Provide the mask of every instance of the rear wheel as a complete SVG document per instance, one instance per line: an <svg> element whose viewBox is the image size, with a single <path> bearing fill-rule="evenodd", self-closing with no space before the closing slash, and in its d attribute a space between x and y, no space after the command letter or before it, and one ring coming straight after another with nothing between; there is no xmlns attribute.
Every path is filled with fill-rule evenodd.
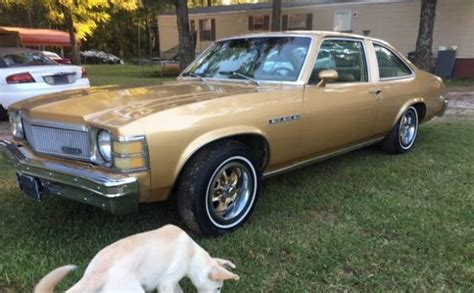
<svg viewBox="0 0 474 293"><path fill-rule="evenodd" d="M396 154L404 153L412 149L417 137L418 132L419 122L418 113L415 107L411 106L405 111L397 123L390 132L384 139L381 144L383 150L389 153Z"/></svg>
<svg viewBox="0 0 474 293"><path fill-rule="evenodd" d="M232 141L224 141L212 145L200 151L187 163L180 176L176 191L178 209L183 220L191 229L201 234L216 236L233 230L243 225L253 211L259 194L260 178L260 172L256 166L255 158L250 148L243 143Z"/></svg>

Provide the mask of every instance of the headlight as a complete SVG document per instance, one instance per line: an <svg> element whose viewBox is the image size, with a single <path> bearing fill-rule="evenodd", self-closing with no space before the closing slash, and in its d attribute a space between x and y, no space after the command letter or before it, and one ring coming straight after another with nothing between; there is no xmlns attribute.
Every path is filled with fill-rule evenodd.
<svg viewBox="0 0 474 293"><path fill-rule="evenodd" d="M18 112L14 112L9 115L11 129L12 133L15 138L23 139L24 137L24 132L23 128L22 119Z"/></svg>
<svg viewBox="0 0 474 293"><path fill-rule="evenodd" d="M97 142L99 151L103 159L107 162L111 162L112 158L112 139L111 135L108 131L104 130L102 130L98 133Z"/></svg>

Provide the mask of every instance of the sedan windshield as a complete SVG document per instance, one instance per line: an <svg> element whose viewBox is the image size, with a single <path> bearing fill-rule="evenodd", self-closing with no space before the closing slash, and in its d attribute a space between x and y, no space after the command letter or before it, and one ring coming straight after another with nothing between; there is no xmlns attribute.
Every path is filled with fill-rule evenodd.
<svg viewBox="0 0 474 293"><path fill-rule="evenodd" d="M191 65L187 71L183 73L183 76L189 76L205 78L234 79L243 79L256 82L261 81L295 81L297 80L309 50L311 39L306 37L259 37L257 38L247 38L226 40L215 43L209 51L194 62Z"/></svg>
<svg viewBox="0 0 474 293"><path fill-rule="evenodd" d="M23 52L21 53L8 53L1 56L2 59L0 63L5 65L1 67L19 67L25 66L48 65L53 65L57 63L40 53L34 52Z"/></svg>

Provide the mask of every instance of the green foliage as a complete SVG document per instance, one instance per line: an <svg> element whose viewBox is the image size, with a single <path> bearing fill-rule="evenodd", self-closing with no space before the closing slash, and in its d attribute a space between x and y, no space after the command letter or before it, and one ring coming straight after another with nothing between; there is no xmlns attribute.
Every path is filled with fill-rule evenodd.
<svg viewBox="0 0 474 293"><path fill-rule="evenodd" d="M77 35L80 39L84 39L88 36L92 35L99 23L104 23L110 20L110 14L115 11L119 10L132 11L138 9L138 0L82 0L80 1L70 0L0 0L0 7L9 10L23 6L25 12L32 11L39 6L46 11L47 18L56 24L67 26L67 15L71 15L74 27Z"/></svg>

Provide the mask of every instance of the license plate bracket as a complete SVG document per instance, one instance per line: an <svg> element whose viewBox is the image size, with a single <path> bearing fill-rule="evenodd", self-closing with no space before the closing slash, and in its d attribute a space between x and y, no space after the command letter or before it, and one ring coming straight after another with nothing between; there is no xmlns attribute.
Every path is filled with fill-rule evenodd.
<svg viewBox="0 0 474 293"><path fill-rule="evenodd" d="M43 187L39 179L32 176L26 175L21 173L17 173L17 178L20 189L30 198L34 200L39 202L42 201L44 192Z"/></svg>

